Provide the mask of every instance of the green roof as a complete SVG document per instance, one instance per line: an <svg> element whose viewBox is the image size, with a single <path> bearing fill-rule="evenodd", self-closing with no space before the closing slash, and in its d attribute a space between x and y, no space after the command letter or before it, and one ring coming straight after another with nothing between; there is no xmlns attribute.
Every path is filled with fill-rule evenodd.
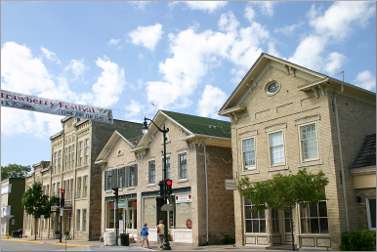
<svg viewBox="0 0 377 252"><path fill-rule="evenodd" d="M132 143L136 145L143 135L142 130L143 124L135 123L131 122L127 122L125 126L124 124L124 127L119 127L115 129L117 131L125 138Z"/></svg>
<svg viewBox="0 0 377 252"><path fill-rule="evenodd" d="M161 111L184 127L188 130L195 134L206 135L216 137L231 138L230 122L210 118L180 113L171 111L161 110Z"/></svg>

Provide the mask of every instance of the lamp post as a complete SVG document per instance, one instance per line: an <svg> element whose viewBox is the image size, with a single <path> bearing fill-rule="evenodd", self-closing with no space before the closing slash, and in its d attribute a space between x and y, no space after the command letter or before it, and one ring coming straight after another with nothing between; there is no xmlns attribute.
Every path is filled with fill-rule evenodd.
<svg viewBox="0 0 377 252"><path fill-rule="evenodd" d="M145 117L144 119L144 123L143 132L145 133L148 128L148 121L150 121L163 135L163 161L164 159L163 166L163 186L162 195L164 204L167 204L167 197L168 199L167 192L165 182L167 178L167 169L166 148L166 142L167 140L166 135L169 131L169 128L166 128L165 125L161 128L151 119ZM165 250L171 250L168 234L168 215L166 212L165 216L164 235L164 240L162 245L162 249Z"/></svg>

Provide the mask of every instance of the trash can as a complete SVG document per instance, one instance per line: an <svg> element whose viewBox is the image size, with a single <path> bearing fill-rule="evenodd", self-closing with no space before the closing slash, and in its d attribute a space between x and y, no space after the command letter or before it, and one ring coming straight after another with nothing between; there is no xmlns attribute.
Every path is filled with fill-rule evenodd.
<svg viewBox="0 0 377 252"><path fill-rule="evenodd" d="M115 244L115 233L113 232L105 232L104 235L104 245L107 246L114 246Z"/></svg>
<svg viewBox="0 0 377 252"><path fill-rule="evenodd" d="M120 238L121 246L129 246L129 233L122 233L121 235L120 233Z"/></svg>

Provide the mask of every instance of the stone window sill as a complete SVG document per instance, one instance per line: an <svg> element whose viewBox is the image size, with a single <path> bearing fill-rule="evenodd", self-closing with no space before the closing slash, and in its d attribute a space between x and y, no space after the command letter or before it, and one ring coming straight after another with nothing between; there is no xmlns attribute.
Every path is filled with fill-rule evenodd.
<svg viewBox="0 0 377 252"><path fill-rule="evenodd" d="M319 159L315 160L305 161L303 161L300 163L298 167L301 168L312 166L321 165L323 165L323 162Z"/></svg>
<svg viewBox="0 0 377 252"><path fill-rule="evenodd" d="M185 179L181 179L177 180L177 183L182 183L190 181L186 178Z"/></svg>
<svg viewBox="0 0 377 252"><path fill-rule="evenodd" d="M289 169L288 165L284 165L286 164L282 165L272 166L268 169L269 172L273 172L278 171L287 170Z"/></svg>

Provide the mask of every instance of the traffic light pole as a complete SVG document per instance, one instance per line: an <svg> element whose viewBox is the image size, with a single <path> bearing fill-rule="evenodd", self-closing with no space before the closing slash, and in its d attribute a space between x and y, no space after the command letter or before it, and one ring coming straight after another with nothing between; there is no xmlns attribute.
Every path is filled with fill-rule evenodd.
<svg viewBox="0 0 377 252"><path fill-rule="evenodd" d="M62 226L63 218L64 204L65 198L64 200L64 195L65 193L63 188L60 188L61 195L60 204L60 211L59 216L60 222L59 227L60 231L59 242L62 243L62 232L63 234Z"/></svg>
<svg viewBox="0 0 377 252"><path fill-rule="evenodd" d="M118 192L119 188L117 187L111 189L113 190L115 195L114 208L114 214L115 224L114 222L115 234L116 237L115 242L116 246L118 246L118 238L119 234L118 227L119 222L118 221L118 199L119 197Z"/></svg>
<svg viewBox="0 0 377 252"><path fill-rule="evenodd" d="M166 142L167 140L166 135L169 130L168 128L165 128L165 124L162 131L163 135L163 150L164 162L164 166L163 175L164 175L163 179L164 183L163 198L164 204L167 204L167 197L168 199L167 191L167 187L165 182L167 178L167 166L166 147ZM164 240L162 246L163 249L166 250L171 250L170 243L169 244L168 227L169 223L168 216L168 210L165 215L164 235Z"/></svg>

